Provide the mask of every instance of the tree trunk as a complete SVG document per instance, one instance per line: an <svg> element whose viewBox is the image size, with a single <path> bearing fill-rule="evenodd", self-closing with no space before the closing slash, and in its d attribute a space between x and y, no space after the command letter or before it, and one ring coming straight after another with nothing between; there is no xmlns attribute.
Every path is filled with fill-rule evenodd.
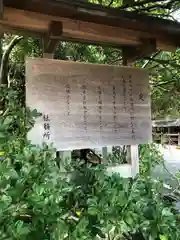
<svg viewBox="0 0 180 240"><path fill-rule="evenodd" d="M22 36L15 36L10 43L7 48L3 55L0 56L2 56L1 59L0 76L0 86L3 85L9 86L8 85L8 64L9 56L12 50L23 38ZM1 55L2 53L2 43L1 45Z"/></svg>

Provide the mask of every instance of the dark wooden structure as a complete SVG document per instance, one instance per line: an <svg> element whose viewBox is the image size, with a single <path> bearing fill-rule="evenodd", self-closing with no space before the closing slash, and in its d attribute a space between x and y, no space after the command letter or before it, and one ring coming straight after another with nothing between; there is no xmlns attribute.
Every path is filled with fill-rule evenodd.
<svg viewBox="0 0 180 240"><path fill-rule="evenodd" d="M130 61L146 56L155 52L159 49L171 51L175 50L180 44L179 40L180 36L180 24L169 20L164 20L157 18L108 7L104 7L100 5L88 3L82 0L0 0L0 10L1 14L0 27L2 31L8 31L40 36L44 38L44 45L46 53L54 51L57 43L61 40L80 42L91 44L105 45L124 49L123 50L124 57Z"/></svg>
<svg viewBox="0 0 180 240"><path fill-rule="evenodd" d="M153 135L154 141L161 144L165 144L176 145L180 146L180 119L175 119L173 120L157 120L152 122L153 130Z"/></svg>

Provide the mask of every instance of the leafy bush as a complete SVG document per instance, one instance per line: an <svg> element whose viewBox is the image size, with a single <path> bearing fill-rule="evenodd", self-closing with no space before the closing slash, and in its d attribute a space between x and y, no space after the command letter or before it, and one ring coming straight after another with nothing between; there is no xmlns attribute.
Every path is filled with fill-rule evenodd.
<svg viewBox="0 0 180 240"><path fill-rule="evenodd" d="M2 88L0 92L0 96L3 101L4 110L0 120L0 152L4 152L0 162L0 189L1 193L0 206L0 239L3 240L64 240L84 240L99 239L103 238L110 239L107 234L111 231L116 238L113 239L164 240L180 240L180 224L177 213L172 206L167 206L161 197L162 183L154 183L147 173L134 180L130 179L122 179L119 175L115 175L108 177L103 166L95 167L84 165L75 165L76 174L70 176L70 178L63 179L55 160L55 149L50 148L45 145L41 148L33 145L26 139L26 133L31 128L38 113L25 108L17 90ZM143 160L148 162L149 156L144 155Z"/></svg>
<svg viewBox="0 0 180 240"><path fill-rule="evenodd" d="M108 159L108 164L112 165L116 165L123 164L127 163L127 150L126 146L120 146L118 147L113 147L112 150L112 154L109 154Z"/></svg>
<svg viewBox="0 0 180 240"><path fill-rule="evenodd" d="M139 150L140 166L140 170L141 174L151 174L151 173L155 166L160 164L163 163L163 157L159 150L158 149L156 144L153 143L148 145L147 144L141 145L139 146Z"/></svg>

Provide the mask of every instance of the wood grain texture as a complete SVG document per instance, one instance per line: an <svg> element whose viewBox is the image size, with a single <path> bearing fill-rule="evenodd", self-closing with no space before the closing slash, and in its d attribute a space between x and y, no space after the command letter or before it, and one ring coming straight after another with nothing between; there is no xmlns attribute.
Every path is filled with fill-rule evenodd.
<svg viewBox="0 0 180 240"><path fill-rule="evenodd" d="M82 42L88 44L93 44L102 45L121 48L123 46L133 46L135 47L141 45L142 43L141 39L156 39L156 44L158 49L172 51L176 50L176 47L179 46L178 38L172 30L168 31L166 27L166 33L163 33L159 29L156 33L151 31L152 28L147 25L144 30L133 28L138 25L135 20L135 24L131 24L131 27L128 27L124 24L123 26L120 20L114 22L121 23L120 26L113 25L109 24L98 23L90 21L84 21L79 19L64 18L62 14L54 15L49 15L40 13L36 11L27 11L27 9L23 10L16 8L5 7L4 10L3 17L0 21L0 26L4 31L19 32L29 35L41 36L49 32L49 27L52 21L59 22L63 24L63 29L59 31L59 36L51 36L52 38L56 38L67 41ZM177 33L177 23L173 30ZM90 17L92 21L95 17Z"/></svg>
<svg viewBox="0 0 180 240"><path fill-rule="evenodd" d="M89 148L118 145L132 145L151 142L152 137L151 116L148 80L148 72L145 70L127 67L121 67L105 65L99 65L79 63L46 59L34 59L28 58L26 62L26 89L27 105L33 109L36 109L44 115L37 120L35 127L29 132L28 136L33 142L39 144L43 141L49 142L53 142L55 147L59 150L65 150L85 148Z"/></svg>
<svg viewBox="0 0 180 240"><path fill-rule="evenodd" d="M92 22L111 26L115 26L124 27L130 29L134 29L142 31L146 31L148 26L150 32L159 33L180 34L179 23L165 19L160 18L147 15L148 14L140 14L137 12L132 12L124 10L117 8L105 7L101 5L84 2L85 1L69 0L20 0L16 1L12 0L5 0L4 4L6 8L20 9L24 11L28 11L40 13L51 16L59 16L76 20L81 20L87 22Z"/></svg>

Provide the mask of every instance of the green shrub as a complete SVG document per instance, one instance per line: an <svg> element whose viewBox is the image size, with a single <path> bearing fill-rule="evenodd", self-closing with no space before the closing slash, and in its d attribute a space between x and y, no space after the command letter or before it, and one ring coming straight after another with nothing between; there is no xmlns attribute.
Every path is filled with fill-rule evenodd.
<svg viewBox="0 0 180 240"><path fill-rule="evenodd" d="M163 157L159 150L158 149L156 144L152 143L153 144L147 144L141 145L139 146L139 150L140 168L140 173L144 175L145 174L146 174L150 175L155 166L160 164L163 163Z"/></svg>
<svg viewBox="0 0 180 240"><path fill-rule="evenodd" d="M45 145L42 147L35 146L26 140L27 131L33 126L34 120L38 113L25 108L18 94L15 90L2 88L0 92L1 99L4 99L4 111L0 118L0 151L4 153L0 162L0 189L1 193L0 204L0 240L62 240L64 239L69 240L90 240L104 237L113 229L113 234L117 239L176 240L180 240L180 225L178 217L172 205L167 207L161 197L162 183L154 183L147 173L134 180L130 179L122 179L119 175L115 174L110 177L106 176L104 166L94 167L83 165L73 167L79 173L77 176L81 181L76 181L77 179L62 179L54 156L55 150ZM143 162L149 162L150 156L144 153Z"/></svg>

